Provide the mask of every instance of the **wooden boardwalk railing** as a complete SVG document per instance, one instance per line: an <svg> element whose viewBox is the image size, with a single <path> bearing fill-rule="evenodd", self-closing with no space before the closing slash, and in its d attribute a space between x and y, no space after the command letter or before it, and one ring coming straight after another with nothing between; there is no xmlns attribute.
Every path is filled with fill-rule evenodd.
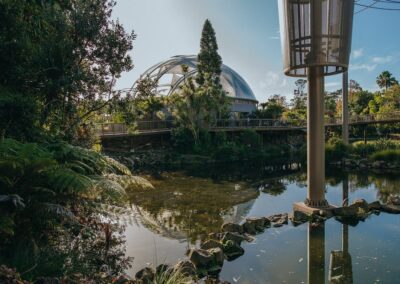
<svg viewBox="0 0 400 284"><path fill-rule="evenodd" d="M217 120L210 128L211 130L218 131L231 131L247 129L264 130L271 130L278 129L285 130L306 129L308 123L304 120L274 119L227 119L225 120ZM174 120L166 120L164 121L139 121L132 127L127 127L127 125L119 123L108 123L100 124L98 129L100 136L121 135L147 133L160 133L167 132L176 127ZM393 113L381 114L374 114L351 116L349 119L349 125L371 124L384 123L395 123L400 122L400 112L391 112ZM342 124L342 118L329 118L325 120L325 126L338 126Z"/></svg>

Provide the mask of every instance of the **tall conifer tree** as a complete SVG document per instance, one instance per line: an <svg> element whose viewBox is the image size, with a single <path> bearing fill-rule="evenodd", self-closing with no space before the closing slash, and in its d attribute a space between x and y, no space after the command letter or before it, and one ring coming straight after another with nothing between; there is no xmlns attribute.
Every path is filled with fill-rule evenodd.
<svg viewBox="0 0 400 284"><path fill-rule="evenodd" d="M211 79L212 83L217 86L220 84L220 78L222 62L221 56L218 53L218 46L215 32L211 23L207 18L203 27L202 35L200 45L200 52L198 55L198 73L196 81L200 86L204 85L207 78Z"/></svg>

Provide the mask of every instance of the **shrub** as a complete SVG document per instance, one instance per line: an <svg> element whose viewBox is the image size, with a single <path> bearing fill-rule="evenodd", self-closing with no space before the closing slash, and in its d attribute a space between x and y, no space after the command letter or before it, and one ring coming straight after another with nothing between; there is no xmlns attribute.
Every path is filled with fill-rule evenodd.
<svg viewBox="0 0 400 284"><path fill-rule="evenodd" d="M213 138L213 143L218 146L221 146L226 144L227 142L227 137L226 132L216 132Z"/></svg>
<svg viewBox="0 0 400 284"><path fill-rule="evenodd" d="M334 138L329 139L327 143L326 142L325 151L326 161L335 161L340 160L346 157L347 157L350 152L350 147L343 142L340 138L332 137Z"/></svg>
<svg viewBox="0 0 400 284"><path fill-rule="evenodd" d="M213 153L213 157L216 161L223 162L227 162L234 161L239 159L239 155L240 149L233 143L228 143L226 144L221 146L217 148L217 150Z"/></svg>
<svg viewBox="0 0 400 284"><path fill-rule="evenodd" d="M261 148L262 146L262 139L260 135L254 130L246 130L242 132L239 138L239 143L246 146L250 148Z"/></svg>
<svg viewBox="0 0 400 284"><path fill-rule="evenodd" d="M174 148L179 152L185 153L189 152L193 150L194 140L192 135L190 131L186 128L184 128L180 127L180 128L173 129L171 133L171 139L173 143Z"/></svg>
<svg viewBox="0 0 400 284"><path fill-rule="evenodd" d="M371 159L375 161L397 162L400 162L400 150L385 150L381 151L378 151L371 155Z"/></svg>

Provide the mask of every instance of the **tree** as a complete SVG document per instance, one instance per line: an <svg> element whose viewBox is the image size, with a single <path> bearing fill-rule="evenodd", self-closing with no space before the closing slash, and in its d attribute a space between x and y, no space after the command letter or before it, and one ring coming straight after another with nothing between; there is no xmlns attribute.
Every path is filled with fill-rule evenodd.
<svg viewBox="0 0 400 284"><path fill-rule="evenodd" d="M296 87L297 85L297 90L295 90L293 99L291 101L292 109L306 109L307 107L307 95L304 91L307 80L302 79L298 79L295 83Z"/></svg>
<svg viewBox="0 0 400 284"><path fill-rule="evenodd" d="M4 0L0 2L0 26L5 28L0 29L0 84L12 91L26 95L34 99L39 107L38 112L40 116L37 124L41 129L71 141L81 125L86 123L95 113L119 97L120 93L114 90L115 83L120 74L133 68L132 60L128 53L132 48L132 42L135 38L135 34L126 32L119 22L111 19L111 14L115 1L109 0L83 1L85 0L23 1Z"/></svg>
<svg viewBox="0 0 400 284"><path fill-rule="evenodd" d="M398 85L399 84L397 80L392 75L389 71L384 71L377 77L376 81L379 87L381 88L385 88L385 90L394 85Z"/></svg>
<svg viewBox="0 0 400 284"><path fill-rule="evenodd" d="M140 79L137 83L136 87L136 91L134 101L135 107L137 112L142 118L147 117L152 120L156 119L155 118L155 114L159 111L164 107L163 99L157 94L158 81L148 76Z"/></svg>
<svg viewBox="0 0 400 284"><path fill-rule="evenodd" d="M287 105L286 102L286 98L283 96L277 95L273 95L267 100L268 101L260 104L260 105L262 109L256 111L256 116L260 118L269 119L277 119L281 118L282 114L286 109Z"/></svg>
<svg viewBox="0 0 400 284"><path fill-rule="evenodd" d="M206 128L206 125L209 120L208 114L205 110L207 103L207 97L200 94L192 77L188 76L188 66L183 65L182 68L183 74L185 79L183 85L179 87L178 92L172 94L169 99L170 110L179 126L185 129L188 129L192 135L195 144L199 143L199 134L201 129Z"/></svg>
<svg viewBox="0 0 400 284"><path fill-rule="evenodd" d="M228 111L228 100L226 94L221 85L220 80L222 64L221 56L218 53L218 47L215 32L210 21L207 19L204 24L200 44L200 51L198 55L197 73L196 82L198 85L200 95L208 97L209 103L207 110L210 114L214 112L213 116L217 116L221 117L225 116Z"/></svg>
<svg viewBox="0 0 400 284"><path fill-rule="evenodd" d="M370 112L369 109L369 102L374 99L374 95L371 92L367 91L356 91L358 92L353 92L349 100L349 109L351 114L357 114L355 115L363 114L367 114Z"/></svg>

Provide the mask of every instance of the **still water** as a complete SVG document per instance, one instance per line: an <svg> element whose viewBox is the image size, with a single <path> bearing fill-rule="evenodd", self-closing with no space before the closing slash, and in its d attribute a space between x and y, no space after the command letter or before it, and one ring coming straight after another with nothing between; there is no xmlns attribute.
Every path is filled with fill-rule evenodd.
<svg viewBox="0 0 400 284"><path fill-rule="evenodd" d="M217 232L224 222L240 222L248 216L267 216L272 214L290 212L294 202L305 200L306 194L306 177L304 173L296 171L297 167L285 167L284 171L273 171L269 169L244 169L239 165L209 167L205 170L192 169L160 173L155 176L148 176L156 189L133 197L128 225L125 232L126 238L126 255L134 257L133 266L127 273L132 274L146 266L155 266L162 263L174 264L179 260L185 258L186 251L191 247L198 247L208 233ZM242 244L246 254L231 262L225 262L219 278L235 283L400 283L400 267L398 263L400 256L400 216L382 213L378 216L372 214L368 219L353 226L344 225L332 218L319 228L306 224L296 227L289 225L279 228L271 228L256 236L254 242ZM335 205L342 205L343 195L348 194L350 202L361 197L369 202L377 200L385 202L389 194L400 194L400 178L396 174L390 175L332 172L327 173L326 195L329 202Z"/></svg>

